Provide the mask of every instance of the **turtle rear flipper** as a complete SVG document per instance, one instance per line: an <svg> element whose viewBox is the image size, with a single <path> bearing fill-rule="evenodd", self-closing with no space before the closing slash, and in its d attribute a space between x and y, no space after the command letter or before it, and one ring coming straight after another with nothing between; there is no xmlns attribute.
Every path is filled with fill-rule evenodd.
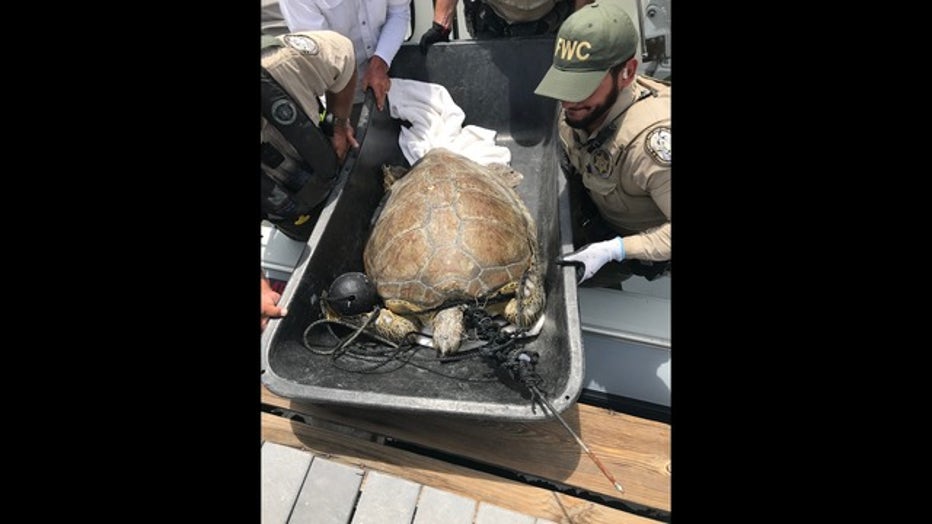
<svg viewBox="0 0 932 524"><path fill-rule="evenodd" d="M464 325L463 321L464 313L464 308L461 306L454 306L437 312L432 321L434 347L444 356L459 351L464 331Z"/></svg>
<svg viewBox="0 0 932 524"><path fill-rule="evenodd" d="M387 192L391 186L393 184L407 173L411 169L401 165L393 165L385 164L382 166L383 178L383 189Z"/></svg>
<svg viewBox="0 0 932 524"><path fill-rule="evenodd" d="M522 328L527 328L533 325L542 313L546 302L543 279L539 263L535 260L521 279L516 291L515 296L507 305L505 309L505 316L508 321Z"/></svg>
<svg viewBox="0 0 932 524"><path fill-rule="evenodd" d="M379 335L396 343L400 343L404 341L408 334L417 331L417 326L409 319L394 313L386 308L380 310L379 315L375 321L374 326L376 331Z"/></svg>

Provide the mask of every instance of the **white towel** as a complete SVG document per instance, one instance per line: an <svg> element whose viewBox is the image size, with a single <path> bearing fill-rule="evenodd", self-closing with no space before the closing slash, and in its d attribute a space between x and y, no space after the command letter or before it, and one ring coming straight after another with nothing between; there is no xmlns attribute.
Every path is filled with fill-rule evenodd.
<svg viewBox="0 0 932 524"><path fill-rule="evenodd" d="M510 149L495 144L496 131L472 125L462 127L466 114L453 100L446 88L440 85L408 79L392 78L388 98L390 117L410 121L411 127L402 127L399 137L399 145L408 162L412 165L433 147L444 147L465 156L482 165L497 163L509 164L511 159Z"/></svg>

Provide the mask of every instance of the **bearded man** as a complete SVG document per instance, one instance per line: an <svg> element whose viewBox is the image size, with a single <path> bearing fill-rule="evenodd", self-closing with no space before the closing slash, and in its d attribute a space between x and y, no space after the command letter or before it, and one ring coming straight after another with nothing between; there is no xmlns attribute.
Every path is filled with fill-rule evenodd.
<svg viewBox="0 0 932 524"><path fill-rule="evenodd" d="M574 243L578 250L561 258L558 263L578 266L580 282L592 279L587 285L616 287L633 273L651 280L670 272L671 246L671 89L667 84L637 73L637 32L631 19L614 0L599 0L577 10L565 20L558 31L552 65L534 92L561 101L559 131L562 148L563 169L569 183L574 215Z"/></svg>

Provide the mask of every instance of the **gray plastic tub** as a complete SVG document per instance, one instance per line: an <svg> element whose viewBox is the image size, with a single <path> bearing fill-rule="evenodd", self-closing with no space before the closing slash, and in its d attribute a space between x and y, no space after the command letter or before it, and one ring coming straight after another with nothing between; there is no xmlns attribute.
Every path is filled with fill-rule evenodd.
<svg viewBox="0 0 932 524"><path fill-rule="evenodd" d="M271 321L261 339L262 381L273 393L287 398L370 408L512 420L544 419L550 416L539 404L533 407L527 390L507 380L472 382L449 378L408 365L387 373L359 373L336 368L329 357L312 353L303 344L305 328L320 317L320 298L337 276L350 271L362 271L362 252L368 236L370 220L382 197L381 164L406 164L397 141L401 123L367 103L360 116L359 131L362 147L346 164L339 180L309 240L307 247L283 293L282 302L290 311L286 318ZM536 368L549 401L560 413L573 404L581 391L584 372L578 304L573 269L557 267L552 261L561 252L572 251L568 214L568 198L557 158L557 102L533 94L533 90L549 66L554 40L538 37L525 39L458 42L434 45L425 58L415 46L403 46L392 66L391 76L443 84L467 116L463 126L472 124L498 131L497 143L511 149L513 167L526 176L518 189L537 223L545 267L547 300L545 321L539 334L523 347L540 355ZM442 365L443 374L477 378L492 375L492 366L477 358Z"/></svg>

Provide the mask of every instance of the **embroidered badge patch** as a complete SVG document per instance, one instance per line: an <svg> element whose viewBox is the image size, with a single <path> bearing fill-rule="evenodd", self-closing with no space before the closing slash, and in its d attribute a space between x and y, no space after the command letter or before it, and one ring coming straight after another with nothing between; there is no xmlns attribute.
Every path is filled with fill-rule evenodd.
<svg viewBox="0 0 932 524"><path fill-rule="evenodd" d="M611 164L611 158L608 152L603 149L597 149L592 156L592 165L595 169L597 175L601 178L608 178Z"/></svg>
<svg viewBox="0 0 932 524"><path fill-rule="evenodd" d="M647 136L645 142L645 148L648 154L657 162L668 167L672 162L672 155L671 144L672 140L671 129L668 127L659 127L652 130Z"/></svg>
<svg viewBox="0 0 932 524"><path fill-rule="evenodd" d="M319 47L316 41L310 37L303 35L288 34L283 37L284 42L290 47L306 55L316 55L319 51Z"/></svg>

